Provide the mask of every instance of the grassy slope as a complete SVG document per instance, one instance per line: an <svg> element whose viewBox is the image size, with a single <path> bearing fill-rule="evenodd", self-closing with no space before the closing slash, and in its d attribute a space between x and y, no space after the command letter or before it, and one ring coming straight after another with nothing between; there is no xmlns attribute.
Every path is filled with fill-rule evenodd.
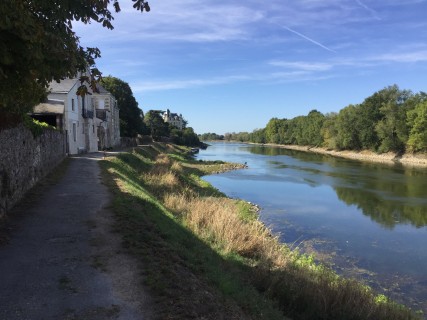
<svg viewBox="0 0 427 320"><path fill-rule="evenodd" d="M384 296L377 296L368 288L354 281L343 279L321 266L315 265L310 257L299 255L280 243L258 220L250 205L240 201L228 199L208 184L200 179L201 175L233 169L239 166L217 162L195 162L184 157L184 149L169 145L155 144L102 162L106 179L115 195L113 205L117 218L117 229L123 236L124 245L142 262L145 283L150 289L155 300L158 319L189 319L193 318L214 319L283 319L287 316L297 319L416 319L408 310L387 300Z"/></svg>

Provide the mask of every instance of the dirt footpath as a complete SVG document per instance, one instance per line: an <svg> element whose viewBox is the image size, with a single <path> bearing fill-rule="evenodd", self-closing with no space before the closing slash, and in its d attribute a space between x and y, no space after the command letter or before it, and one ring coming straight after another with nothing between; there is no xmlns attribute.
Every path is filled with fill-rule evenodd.
<svg viewBox="0 0 427 320"><path fill-rule="evenodd" d="M101 154L95 154L90 156L71 158L64 174L58 181L34 191L37 195L17 206L11 214L11 218L7 225L9 242L0 245L0 320L77 319L93 320L116 319L151 319L149 300L141 288L137 262L122 252L119 236L112 231L112 214L108 208L110 197L108 190L101 182L98 160Z"/></svg>

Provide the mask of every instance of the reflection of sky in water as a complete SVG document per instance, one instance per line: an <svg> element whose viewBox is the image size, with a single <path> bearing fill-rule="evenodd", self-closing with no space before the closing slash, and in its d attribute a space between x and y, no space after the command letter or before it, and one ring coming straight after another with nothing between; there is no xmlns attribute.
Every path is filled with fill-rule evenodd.
<svg viewBox="0 0 427 320"><path fill-rule="evenodd" d="M285 150L278 151L278 155L264 155L262 150L257 150L256 154L250 153L251 147L235 145L230 146L225 145L215 146L201 152L198 158L208 160L215 160L219 159L232 162L247 162L249 169L228 172L224 174L208 176L204 178L229 196L244 199L259 204L263 209L260 214L262 220L276 232L280 233L283 241L293 243L315 239L327 240L325 247L319 246L319 250L334 250L339 255L357 261L357 267L373 271L379 277L390 279L396 276L410 276L415 283L425 283L421 289L421 293L413 294L423 301L427 301L427 201L427 170L406 170L401 167L390 167L383 165L365 164L342 159L333 159L309 154L293 153L287 155Z"/></svg>

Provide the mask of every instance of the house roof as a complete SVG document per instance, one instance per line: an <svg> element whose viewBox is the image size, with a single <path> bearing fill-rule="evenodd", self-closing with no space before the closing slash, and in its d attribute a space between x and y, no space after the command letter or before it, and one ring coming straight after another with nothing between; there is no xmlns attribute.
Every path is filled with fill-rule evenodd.
<svg viewBox="0 0 427 320"><path fill-rule="evenodd" d="M75 85L79 80L77 79L64 79L59 82L59 83L55 81L50 82L49 85L49 90L53 93L68 93Z"/></svg>
<svg viewBox="0 0 427 320"><path fill-rule="evenodd" d="M98 91L99 89L99 94L111 94L110 92L105 89L102 85L98 83L97 85Z"/></svg>
<svg viewBox="0 0 427 320"><path fill-rule="evenodd" d="M64 114L64 101L58 100L48 100L47 102L39 104L34 107L33 112L35 114Z"/></svg>
<svg viewBox="0 0 427 320"><path fill-rule="evenodd" d="M49 88L52 93L68 93L75 85L79 80L80 79L64 79L59 82L53 81L49 84ZM98 83L97 85L98 91L99 89L99 94L111 94L110 92L106 90L103 86Z"/></svg>

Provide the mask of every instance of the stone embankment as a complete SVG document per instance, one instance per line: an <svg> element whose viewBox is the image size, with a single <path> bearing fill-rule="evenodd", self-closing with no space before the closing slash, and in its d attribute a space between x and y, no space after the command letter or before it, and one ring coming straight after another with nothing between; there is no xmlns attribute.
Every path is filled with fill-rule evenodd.
<svg viewBox="0 0 427 320"><path fill-rule="evenodd" d="M370 151L366 150L360 151L353 151L345 150L341 151L331 150L325 148L304 146L290 145L266 144L265 145L283 148L293 150L323 154L344 158L356 160L367 161L389 164L401 163L402 165L427 167L427 154L407 154L399 155L395 153L391 152L380 154Z"/></svg>
<svg viewBox="0 0 427 320"><path fill-rule="evenodd" d="M211 173L213 174L218 174L241 169L245 169L248 168L247 164L233 163L225 163L221 165L218 171L215 171Z"/></svg>

